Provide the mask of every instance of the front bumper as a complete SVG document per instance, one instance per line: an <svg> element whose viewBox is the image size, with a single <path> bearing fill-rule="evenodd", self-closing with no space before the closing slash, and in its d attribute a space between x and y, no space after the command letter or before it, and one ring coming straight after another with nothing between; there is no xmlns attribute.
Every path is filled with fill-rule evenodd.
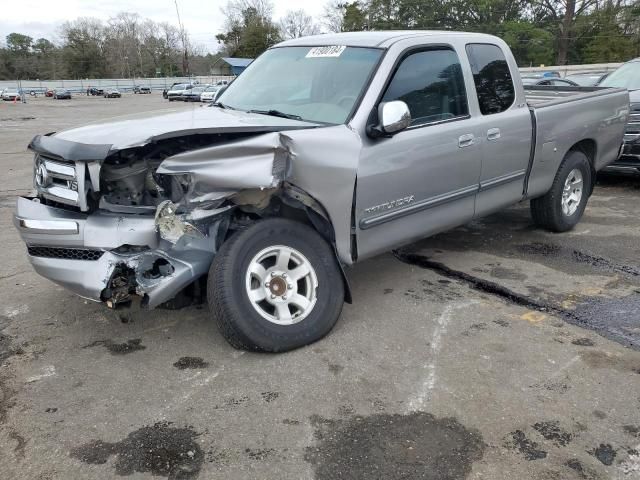
<svg viewBox="0 0 640 480"><path fill-rule="evenodd" d="M631 173L635 174L640 173L640 135L633 140L629 140L625 139L621 154L617 161L609 165L603 169L604 172L615 173Z"/></svg>
<svg viewBox="0 0 640 480"><path fill-rule="evenodd" d="M629 120L625 128L624 141L622 148L621 154L618 160L605 168L604 171L614 173L640 173L640 103L631 103L630 110Z"/></svg>
<svg viewBox="0 0 640 480"><path fill-rule="evenodd" d="M85 214L47 206L27 197L18 197L14 223L28 248L29 259L37 273L85 298L96 301L110 301L115 277L125 271L135 282L130 286L143 300L143 305L152 308L170 300L181 290L208 271L214 255L213 240L217 223L212 224L212 235L205 238L179 242L173 244L161 239L157 231L154 217L135 215L125 216L106 213Z"/></svg>

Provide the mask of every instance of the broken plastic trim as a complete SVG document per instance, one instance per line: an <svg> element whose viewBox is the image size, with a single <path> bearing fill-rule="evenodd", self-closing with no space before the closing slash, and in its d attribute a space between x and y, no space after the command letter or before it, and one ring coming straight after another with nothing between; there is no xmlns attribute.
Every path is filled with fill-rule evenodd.
<svg viewBox="0 0 640 480"><path fill-rule="evenodd" d="M95 161L102 162L109 154L112 145L108 144L93 145L74 142L57 138L52 136L36 135L29 144L28 148L37 153L46 155L55 158L63 159L68 161L89 162Z"/></svg>
<svg viewBox="0 0 640 480"><path fill-rule="evenodd" d="M177 214L179 206L168 200L161 203L156 210L155 221L158 230L162 239L167 241L175 245L183 238L198 239L205 239L208 235L208 226L213 222L218 220L217 217L233 208L232 205L220 208L196 208L185 214Z"/></svg>
<svg viewBox="0 0 640 480"><path fill-rule="evenodd" d="M173 244L177 243L185 234L196 238L203 238L206 236L193 225L182 219L176 214L177 206L168 199L159 205L156 211L155 220L156 225L160 234L161 238Z"/></svg>

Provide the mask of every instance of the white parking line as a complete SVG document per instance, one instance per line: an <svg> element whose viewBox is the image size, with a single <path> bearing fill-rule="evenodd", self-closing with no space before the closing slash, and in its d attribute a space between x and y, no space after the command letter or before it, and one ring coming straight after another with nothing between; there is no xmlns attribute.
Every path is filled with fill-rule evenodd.
<svg viewBox="0 0 640 480"><path fill-rule="evenodd" d="M408 402L408 412L420 411L429 400L432 391L436 385L437 377L436 373L437 363L437 358L441 348L442 338L452 317L454 311L465 308L477 302L473 301L455 305L447 305L442 313L436 320L436 324L431 338L429 355L430 361L423 367L427 370L427 374L416 395Z"/></svg>

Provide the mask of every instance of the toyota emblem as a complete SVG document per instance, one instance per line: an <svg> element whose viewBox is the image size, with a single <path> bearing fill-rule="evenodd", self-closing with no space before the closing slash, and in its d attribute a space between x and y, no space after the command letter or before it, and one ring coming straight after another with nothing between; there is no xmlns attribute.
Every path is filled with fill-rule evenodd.
<svg viewBox="0 0 640 480"><path fill-rule="evenodd" d="M44 163L40 162L36 168L35 177L35 181L37 186L43 188L47 187L49 183L49 179L48 172Z"/></svg>

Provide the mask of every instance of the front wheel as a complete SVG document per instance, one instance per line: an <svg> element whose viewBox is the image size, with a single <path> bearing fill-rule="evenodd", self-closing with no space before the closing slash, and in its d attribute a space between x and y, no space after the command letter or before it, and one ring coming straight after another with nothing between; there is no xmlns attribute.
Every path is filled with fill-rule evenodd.
<svg viewBox="0 0 640 480"><path fill-rule="evenodd" d="M582 152L574 150L568 153L559 168L551 188L544 196L531 200L530 207L534 222L538 225L553 232L564 232L572 229L580 220L584 212L591 190L592 173L588 157Z"/></svg>
<svg viewBox="0 0 640 480"><path fill-rule="evenodd" d="M286 219L273 218L260 221L237 233L224 243L214 258L208 277L208 300L211 311L223 335L232 346L248 350L274 352L291 350L314 342L326 335L335 324L341 312L344 300L344 284L337 260L331 247L316 231L303 224Z"/></svg>

